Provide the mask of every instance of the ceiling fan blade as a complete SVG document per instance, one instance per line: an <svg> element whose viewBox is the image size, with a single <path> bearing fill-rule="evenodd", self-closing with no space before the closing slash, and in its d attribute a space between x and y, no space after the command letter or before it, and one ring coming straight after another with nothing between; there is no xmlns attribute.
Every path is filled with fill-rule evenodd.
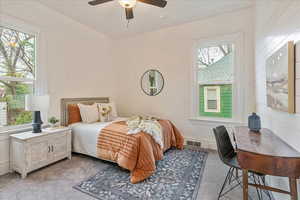
<svg viewBox="0 0 300 200"><path fill-rule="evenodd" d="M134 18L133 9L131 8L125 8L126 18L128 20L133 19Z"/></svg>
<svg viewBox="0 0 300 200"><path fill-rule="evenodd" d="M138 1L148 4L159 7L163 8L167 5L167 1L163 0L138 0Z"/></svg>
<svg viewBox="0 0 300 200"><path fill-rule="evenodd" d="M97 5L111 1L114 1L112 0L95 0L88 2L88 4L93 6Z"/></svg>

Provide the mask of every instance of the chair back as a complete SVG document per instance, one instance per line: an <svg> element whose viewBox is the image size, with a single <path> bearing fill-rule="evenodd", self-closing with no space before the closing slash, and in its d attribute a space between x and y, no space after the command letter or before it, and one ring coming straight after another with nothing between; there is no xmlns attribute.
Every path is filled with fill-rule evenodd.
<svg viewBox="0 0 300 200"><path fill-rule="evenodd" d="M232 158L235 153L235 151L232 144L228 133L225 127L226 126L219 126L213 129L217 145L218 153L221 160L225 163L227 162L225 161L231 158Z"/></svg>

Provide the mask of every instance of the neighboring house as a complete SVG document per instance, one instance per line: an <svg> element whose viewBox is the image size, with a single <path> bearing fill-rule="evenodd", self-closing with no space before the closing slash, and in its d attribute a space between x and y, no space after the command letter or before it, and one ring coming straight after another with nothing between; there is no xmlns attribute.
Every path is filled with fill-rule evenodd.
<svg viewBox="0 0 300 200"><path fill-rule="evenodd" d="M200 94L200 109L199 107L200 116L213 117L232 118L232 94L233 72L233 68L232 68L234 60L233 59L233 54L232 52L215 63L212 64L207 67L203 67L199 70L198 79Z"/></svg>

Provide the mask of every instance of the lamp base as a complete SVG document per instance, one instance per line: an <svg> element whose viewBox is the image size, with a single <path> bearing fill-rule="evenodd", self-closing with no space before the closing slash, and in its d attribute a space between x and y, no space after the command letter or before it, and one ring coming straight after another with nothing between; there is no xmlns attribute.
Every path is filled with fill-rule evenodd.
<svg viewBox="0 0 300 200"><path fill-rule="evenodd" d="M31 132L36 133L41 133L42 132L41 127L42 124L32 124L33 128L33 131Z"/></svg>
<svg viewBox="0 0 300 200"><path fill-rule="evenodd" d="M34 111L33 114L33 121L32 125L33 127L33 131L31 132L36 133L41 133L42 131L41 127L43 123L41 119L40 111Z"/></svg>

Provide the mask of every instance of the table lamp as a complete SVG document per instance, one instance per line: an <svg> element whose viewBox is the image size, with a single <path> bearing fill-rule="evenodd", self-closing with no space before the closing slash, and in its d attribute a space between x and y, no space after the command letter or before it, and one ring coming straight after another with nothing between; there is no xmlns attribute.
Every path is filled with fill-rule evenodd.
<svg viewBox="0 0 300 200"><path fill-rule="evenodd" d="M41 114L41 110L42 112L46 112L48 111L49 103L49 96L47 95L41 96L27 95L25 99L25 110L32 111L33 111L33 120L32 124L33 128L33 133L40 133L42 132L41 127L43 123L42 121Z"/></svg>

